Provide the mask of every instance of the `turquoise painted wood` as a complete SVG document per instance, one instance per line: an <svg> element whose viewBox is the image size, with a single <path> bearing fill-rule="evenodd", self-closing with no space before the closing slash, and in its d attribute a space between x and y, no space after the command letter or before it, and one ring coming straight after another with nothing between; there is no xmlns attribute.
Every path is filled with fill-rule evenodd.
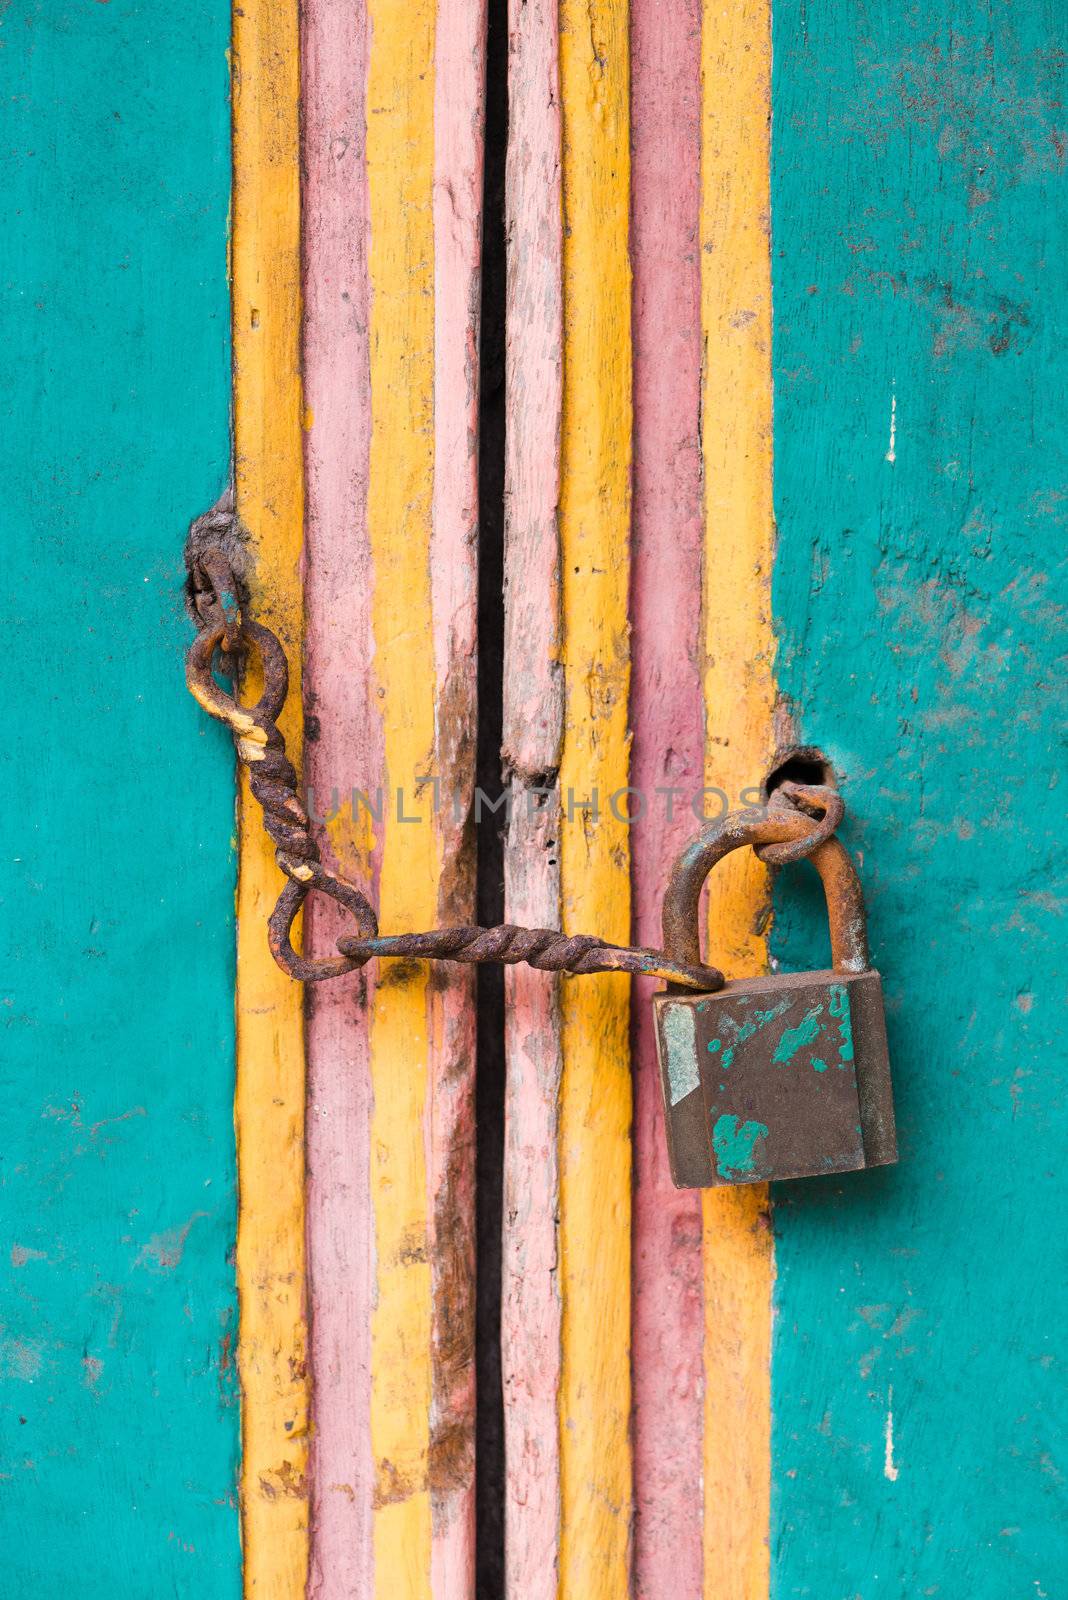
<svg viewBox="0 0 1068 1600"><path fill-rule="evenodd" d="M4 1595L228 1598L240 1592L235 1480L239 1421L232 1374L234 1230L231 759L225 732L207 723L185 692L180 655L191 631L182 611L180 549L186 522L215 499L228 474L228 10L221 0L12 0L1 15L5 208L0 395L4 457L2 631L7 676L3 836L2 1271L0 1525Z"/></svg>
<svg viewBox="0 0 1068 1600"><path fill-rule="evenodd" d="M875 959L884 972L902 1151L897 1169L784 1187L776 1194L777 1314L773 1369L773 1596L841 1600L910 1596L1012 1600L1063 1594L1068 1561L1064 1489L1064 1327L1068 1314L1062 1220L1066 1205L1064 846L1066 413L1068 360L1064 75L1068 9L1039 1L979 8L941 1L919 8L829 0L778 0L775 10L774 169L777 568L774 587L781 678L804 736L822 745L848 776L852 845L862 853ZM802 967L825 959L814 899L792 876L780 889L777 955Z"/></svg>

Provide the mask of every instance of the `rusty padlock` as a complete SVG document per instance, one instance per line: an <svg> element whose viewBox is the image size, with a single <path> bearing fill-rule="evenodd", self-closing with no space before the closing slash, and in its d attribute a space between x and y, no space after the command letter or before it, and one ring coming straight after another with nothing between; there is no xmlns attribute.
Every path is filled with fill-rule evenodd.
<svg viewBox="0 0 1068 1600"><path fill-rule="evenodd" d="M865 914L859 881L849 854L832 834L810 854L826 892L834 969L726 982L720 991L704 995L671 988L655 997L656 1033L672 1174L676 1187L712 1187L844 1172L896 1162L897 1150L881 981L869 964ZM812 834L813 822L797 812L761 810L730 814L695 839L677 859L663 908L664 949L673 958L695 964L701 961L698 919L700 891L711 868L734 848L799 841Z"/></svg>

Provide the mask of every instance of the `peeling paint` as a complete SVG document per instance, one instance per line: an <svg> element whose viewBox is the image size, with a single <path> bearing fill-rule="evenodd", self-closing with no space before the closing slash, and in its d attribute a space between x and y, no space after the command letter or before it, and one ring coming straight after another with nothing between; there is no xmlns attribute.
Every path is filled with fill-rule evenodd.
<svg viewBox="0 0 1068 1600"><path fill-rule="evenodd" d="M886 1420L884 1432L884 1464L883 1468L884 1476L889 1482L896 1482L899 1475L899 1467L895 1462L894 1447L893 1386L888 1389Z"/></svg>
<svg viewBox="0 0 1068 1600"><path fill-rule="evenodd" d="M712 1128L713 1149L720 1177L730 1180L759 1173L761 1169L760 1154L762 1143L768 1136L768 1126L752 1120L741 1121L737 1115L726 1114L719 1116Z"/></svg>
<svg viewBox="0 0 1068 1600"><path fill-rule="evenodd" d="M822 1031L822 1026L819 1021L824 1011L823 1005L817 1005L808 1011L796 1028L784 1030L772 1058L775 1064L785 1064L791 1062L798 1051L813 1043Z"/></svg>
<svg viewBox="0 0 1068 1600"><path fill-rule="evenodd" d="M698 1068L694 1009L687 1005L666 1007L663 1016L663 1035L667 1056L667 1064L671 1105L675 1105L699 1088L700 1080ZM713 1041L708 1045L709 1051L720 1041Z"/></svg>
<svg viewBox="0 0 1068 1600"><path fill-rule="evenodd" d="M136 1259L135 1266L153 1265L161 1271L173 1271L181 1262L187 1238L196 1221L208 1215L206 1211L197 1211L184 1223L154 1235L146 1242Z"/></svg>

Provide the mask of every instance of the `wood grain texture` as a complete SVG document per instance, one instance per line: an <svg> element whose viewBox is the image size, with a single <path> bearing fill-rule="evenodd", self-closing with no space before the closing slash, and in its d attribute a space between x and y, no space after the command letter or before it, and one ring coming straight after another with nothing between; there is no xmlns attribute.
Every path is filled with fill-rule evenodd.
<svg viewBox="0 0 1068 1600"><path fill-rule="evenodd" d="M631 396L629 214L629 38L626 0L564 0L560 10L560 75L562 123L564 382L561 437L560 526L565 727L559 775L563 802L560 867L563 928L625 942L630 929L629 834L610 800L628 782L628 628ZM625 1596L630 1590L631 1466L630 1435L630 1152L629 984L612 975L564 984L561 991L562 1075L559 1126L560 1276L562 1298L560 1590L565 1595Z"/></svg>
<svg viewBox="0 0 1068 1600"><path fill-rule="evenodd" d="M659 946L661 898L674 857L697 827L691 802L704 783L701 607L704 533L701 446L700 86L701 0L631 0L632 159L631 254L633 267L634 459L631 597L631 782L642 798L631 833L635 942ZM702 1526L704 1309L700 1194L674 1188L669 1170L650 996L657 986L642 979L635 984L632 1024L634 1091L633 1305L634 1591L639 1600L701 1600L704 1568Z"/></svg>
<svg viewBox="0 0 1068 1600"><path fill-rule="evenodd" d="M733 0L727 7L710 1L704 6L702 38L702 325L705 348L702 403L705 490L704 687L707 723L706 780L736 803L742 789L760 782L774 750L773 648L769 589L773 556L770 247L769 243L770 17L767 0ZM769 1373L773 1255L765 1189L755 1188L704 1194L705 1284L705 1592L709 1600L765 1600L769 1583L770 1403ZM709 956L731 976L752 976L768 968L764 919L768 872L748 850L735 853L717 867L709 903Z"/></svg>
<svg viewBox="0 0 1068 1600"><path fill-rule="evenodd" d="M306 768L324 861L377 898L380 854L370 810L351 801L354 786L373 799L383 785L383 703L374 691L372 613L374 575L367 521L371 412L367 251L366 83L369 45L365 9L318 0L302 9L305 452L307 486L304 711L317 736L308 742ZM372 1100L369 1029L377 972L373 965L355 978L309 986L306 992L308 1097L307 1150L308 1259L314 1428L311 1449L311 1598L325 1600L373 1593L370 1309L374 1295L374 1222L369 1183ZM332 901L313 895L306 911L306 939L315 956L328 956L347 923Z"/></svg>
<svg viewBox="0 0 1068 1600"><path fill-rule="evenodd" d="M425 927L473 920L473 853L469 825L473 777L477 539L478 250L480 246L485 8L471 0L438 0L409 29L407 13L388 5L369 14L325 0L305 7L305 347L308 411L308 708L318 728L310 759L327 858L380 898L383 927ZM309 1008L309 1220L315 1371L313 1592L324 1599L356 1593L466 1595L473 1586L473 984L470 972L406 963L312 990ZM329 903L312 905L315 951L327 954L342 926Z"/></svg>
<svg viewBox="0 0 1068 1600"><path fill-rule="evenodd" d="M429 565L433 644L433 769L448 803L440 806L432 823L438 854L437 925L465 924L475 921L475 840L471 825L477 722L478 465L479 339L486 28L486 0L438 0L435 39L433 222L434 234L434 467ZM444 963L434 970L430 990L429 1062L430 1099L426 1117L432 1310L431 1333L432 1376L429 1467L432 1521L431 1592L436 1600L464 1600L474 1589L475 1389L474 1350L475 1234L475 972Z"/></svg>
<svg viewBox="0 0 1068 1600"><path fill-rule="evenodd" d="M557 6L532 0L512 12L509 42L509 138L506 191L507 293L505 532L504 760L511 806L505 856L505 915L522 926L560 926L559 797L555 787L563 730L559 547L557 516L562 395L562 244ZM506 1097L501 1331L506 1453L506 1592L510 1600L556 1600L560 1511L559 1419L561 1306L558 1267L558 1124L561 1069L559 979L518 965L505 972Z"/></svg>
<svg viewBox="0 0 1068 1600"><path fill-rule="evenodd" d="M371 391L368 526L374 577L372 612L376 693L384 708L382 750L391 796L381 827L380 914L384 932L472 919L472 879L464 805L472 780L473 746L476 312L474 253L480 216L482 8L375 0L369 10L371 43L367 96ZM471 975L404 961L379 973L370 1033L373 1104L370 1180L375 1224L371 1343L374 1593L383 1597L468 1593L472 1582L473 1395L472 1146ZM438 67L449 102L436 95L435 53L441 50ZM435 403L441 411L442 444L435 450ZM453 791L459 788L459 821L453 823ZM442 814L433 817L435 792L441 793Z"/></svg>
<svg viewBox="0 0 1068 1600"><path fill-rule="evenodd" d="M240 1203L237 1250L243 1450L241 1481L245 1591L259 1600L296 1600L304 1594L308 1556L306 1481L308 1390L304 1304L304 1045L301 989L277 968L266 945L265 923L279 891L279 873L244 777L239 799L240 855L238 890L237 1069L236 1102ZM291 756L299 767L302 745L299 684L302 634L300 563L303 509L300 355L300 229L297 5L270 0L245 0L233 14L233 322L236 509L251 538L253 605L259 620L278 633L291 662L291 695L280 722Z"/></svg>
<svg viewBox="0 0 1068 1600"><path fill-rule="evenodd" d="M391 787L409 795L433 750L433 649L428 566L433 480L433 77L434 5L428 0L404 7L381 0L369 6L372 38L367 97L372 424L368 518L375 582L373 608L375 689L394 711L384 721L383 756ZM371 1025L371 1182L376 1277L371 1322L371 1444L374 1458L373 1533L375 1596L429 1594L431 1549L429 1451L431 1304L424 1118L428 1102L428 969L424 963L393 963L379 973ZM380 919L383 929L431 926L437 910L437 854L430 826L400 824L394 806L383 820Z"/></svg>

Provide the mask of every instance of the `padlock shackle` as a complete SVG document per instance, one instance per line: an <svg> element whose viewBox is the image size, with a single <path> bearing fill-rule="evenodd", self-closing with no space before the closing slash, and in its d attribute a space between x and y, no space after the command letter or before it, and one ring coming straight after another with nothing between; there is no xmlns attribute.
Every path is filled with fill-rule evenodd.
<svg viewBox="0 0 1068 1600"><path fill-rule="evenodd" d="M662 904L663 950L674 960L695 966L701 964L699 902L703 885L712 868L729 853L744 846L795 842L811 835L813 820L798 811L761 809L729 813L694 838L676 858ZM815 849L809 858L819 873L825 891L830 929L833 969L847 974L867 971L870 965L863 895L854 864L841 842L833 835Z"/></svg>

